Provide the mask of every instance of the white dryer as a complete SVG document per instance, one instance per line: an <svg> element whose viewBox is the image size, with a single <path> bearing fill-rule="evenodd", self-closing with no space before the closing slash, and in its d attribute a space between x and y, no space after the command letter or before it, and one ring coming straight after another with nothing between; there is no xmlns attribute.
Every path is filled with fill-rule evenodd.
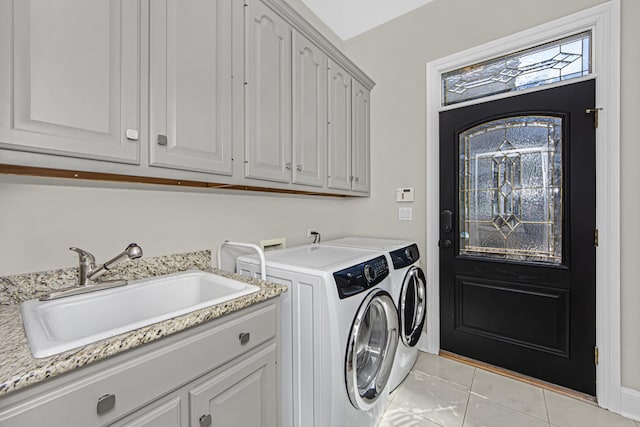
<svg viewBox="0 0 640 427"><path fill-rule="evenodd" d="M387 256L392 269L391 273L392 285L392 295L397 308L400 328L400 342L397 349L394 365L390 380L390 389L393 390L402 383L414 365L419 355L417 344L423 331L426 317L427 300L426 277L419 265L419 251L416 243L410 241L363 237L346 237L321 243L326 246L359 248L371 250L375 252L383 251Z"/></svg>
<svg viewBox="0 0 640 427"><path fill-rule="evenodd" d="M266 252L267 280L288 286L288 291L281 296L281 355L280 374L282 383L280 425L302 427L348 426L353 427L373 427L377 425L386 407L386 398L389 392L388 383L398 342L398 320L391 292L390 268L385 253L352 248L313 245ZM258 257L254 256L238 257L236 264L237 272L256 277L260 270Z"/></svg>

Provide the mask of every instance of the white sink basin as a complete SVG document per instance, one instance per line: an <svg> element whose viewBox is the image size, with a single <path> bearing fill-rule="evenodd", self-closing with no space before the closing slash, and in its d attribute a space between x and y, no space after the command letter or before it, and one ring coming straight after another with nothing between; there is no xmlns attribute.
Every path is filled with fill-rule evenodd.
<svg viewBox="0 0 640 427"><path fill-rule="evenodd" d="M125 286L48 301L30 300L21 304L21 315L31 351L35 358L43 358L126 332L210 306L222 303L258 291L259 287L202 271L190 271L134 281Z"/></svg>

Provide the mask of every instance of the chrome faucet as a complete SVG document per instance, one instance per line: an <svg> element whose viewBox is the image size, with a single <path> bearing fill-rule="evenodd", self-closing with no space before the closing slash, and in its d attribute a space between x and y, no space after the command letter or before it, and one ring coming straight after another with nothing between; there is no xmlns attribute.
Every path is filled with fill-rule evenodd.
<svg viewBox="0 0 640 427"><path fill-rule="evenodd" d="M95 282L98 278L122 262L129 259L136 259L142 257L142 249L135 243L130 243L124 251L115 257L101 265L97 266L95 258L92 254L82 249L74 247L69 248L69 249L78 253L79 257L79 285L84 286L91 285L91 282Z"/></svg>
<svg viewBox="0 0 640 427"><path fill-rule="evenodd" d="M68 248L79 254L79 286L67 288L53 292L40 298L43 301L105 289L126 285L128 281L119 279L115 280L98 280L101 276L119 264L126 260L139 258L143 255L141 247L134 243L130 243L125 250L110 260L101 265L97 265L94 255L82 249L74 247Z"/></svg>

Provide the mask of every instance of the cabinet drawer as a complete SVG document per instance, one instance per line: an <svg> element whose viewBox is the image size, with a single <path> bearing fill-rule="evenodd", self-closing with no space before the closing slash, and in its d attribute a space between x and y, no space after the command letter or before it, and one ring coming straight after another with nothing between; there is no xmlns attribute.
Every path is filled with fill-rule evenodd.
<svg viewBox="0 0 640 427"><path fill-rule="evenodd" d="M240 316L230 315L230 319L223 318L208 325L201 325L193 331L186 331L167 340L162 340L107 361L97 363L91 373L74 381L67 381L59 387L47 387L47 391L0 411L0 426L38 425L45 419L48 426L95 426L107 424L141 407L147 403L182 386L274 337L277 329L276 304L270 304ZM101 414L98 414L98 398L111 395L116 399L108 397ZM101 372L97 369L103 362L106 366Z"/></svg>

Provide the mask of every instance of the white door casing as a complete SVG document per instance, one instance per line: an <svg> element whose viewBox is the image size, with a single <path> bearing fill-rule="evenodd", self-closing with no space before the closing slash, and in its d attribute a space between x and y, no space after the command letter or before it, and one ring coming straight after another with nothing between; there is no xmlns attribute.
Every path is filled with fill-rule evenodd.
<svg viewBox="0 0 640 427"><path fill-rule="evenodd" d="M493 96L441 108L441 73L591 29L593 36L593 70L590 76L558 83L554 85L570 84L585 79L597 78L596 106L602 108L596 133L597 144L596 187L597 196L596 209L597 227L600 235L596 258L596 341L599 351L599 363L596 368L598 405L614 412L621 412L620 332L620 133L620 0L613 0L603 4L488 43L429 62L426 66L426 156L427 174L426 221L426 250L428 255L438 253L439 215L439 111L507 97L541 89L536 88ZM439 260L437 256L427 256L426 269L428 288L428 332L423 350L437 354L439 350ZM546 85L542 89L554 86Z"/></svg>

